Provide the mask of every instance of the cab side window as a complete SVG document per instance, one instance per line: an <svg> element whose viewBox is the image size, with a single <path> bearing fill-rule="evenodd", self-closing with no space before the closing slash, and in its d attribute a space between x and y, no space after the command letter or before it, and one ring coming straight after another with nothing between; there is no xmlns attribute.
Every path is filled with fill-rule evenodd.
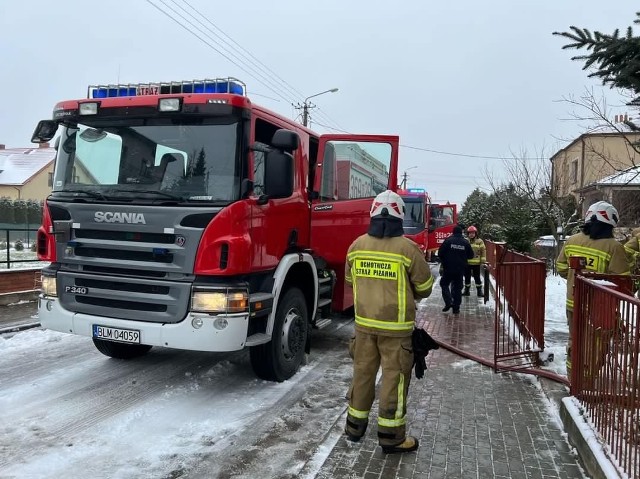
<svg viewBox="0 0 640 479"><path fill-rule="evenodd" d="M319 165L321 172L320 200L324 201L356 199L361 198L372 198L387 189L392 150L391 145L387 143L333 140L326 143L324 157Z"/></svg>

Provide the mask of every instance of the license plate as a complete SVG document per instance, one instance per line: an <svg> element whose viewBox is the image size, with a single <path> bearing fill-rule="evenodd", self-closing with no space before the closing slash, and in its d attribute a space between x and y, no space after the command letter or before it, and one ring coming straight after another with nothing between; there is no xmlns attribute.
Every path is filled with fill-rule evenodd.
<svg viewBox="0 0 640 479"><path fill-rule="evenodd" d="M140 331L108 327L99 325L93 325L93 338L107 340L125 343L136 344L140 344Z"/></svg>

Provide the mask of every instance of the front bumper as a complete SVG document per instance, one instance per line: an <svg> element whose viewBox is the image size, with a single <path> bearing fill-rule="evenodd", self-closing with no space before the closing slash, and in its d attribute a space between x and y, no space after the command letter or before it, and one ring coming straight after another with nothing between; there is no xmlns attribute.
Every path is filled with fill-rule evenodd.
<svg viewBox="0 0 640 479"><path fill-rule="evenodd" d="M248 313L211 315L190 312L184 320L178 323L155 323L140 321L135 321L76 313L64 309L57 298L41 296L38 301L38 312L41 325L45 328L57 331L91 337L94 324L110 327L136 330L140 331L141 344L187 350L219 352L242 350L246 344L249 318ZM228 325L223 329L217 329L214 325L214 321L219 318L225 318ZM192 320L197 317L203 320L201 328L195 328L192 324Z"/></svg>

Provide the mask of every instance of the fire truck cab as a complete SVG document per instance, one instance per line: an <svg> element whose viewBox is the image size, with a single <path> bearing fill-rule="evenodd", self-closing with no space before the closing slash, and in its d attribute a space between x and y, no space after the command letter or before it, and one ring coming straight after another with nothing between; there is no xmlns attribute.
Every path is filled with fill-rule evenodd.
<svg viewBox="0 0 640 479"><path fill-rule="evenodd" d="M426 259L430 261L446 237L450 236L457 221L457 206L449 203L443 204L433 203L425 188L409 188L397 191L405 202L406 213L403 226L406 237L416 242L425 254Z"/></svg>
<svg viewBox="0 0 640 479"><path fill-rule="evenodd" d="M348 312L353 304L352 292L344 283L344 266L347 249L354 239L367 231L371 199L385 189L397 189L398 136L378 135L320 135L249 100L244 83L232 77L195 81L89 86L87 98L60 102L55 106L52 119L39 122L31 141L38 143L56 139L57 150L51 195L46 200L37 245L39 258L51 264L42 271L42 290L39 300L39 319L45 328L90 337L99 351L110 357L129 359L146 354L153 346L202 351L233 351L249 347L252 369L263 379L282 381L296 373L310 347L311 329L326 326L330 312Z"/></svg>

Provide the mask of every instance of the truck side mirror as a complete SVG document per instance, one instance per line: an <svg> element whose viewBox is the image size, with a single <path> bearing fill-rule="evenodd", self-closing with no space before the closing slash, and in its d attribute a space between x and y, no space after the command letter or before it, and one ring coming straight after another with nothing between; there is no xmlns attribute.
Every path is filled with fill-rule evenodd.
<svg viewBox="0 0 640 479"><path fill-rule="evenodd" d="M295 150L299 147L299 136L294 132L290 130L284 129L278 129L274 134L272 138L271 145L272 147L277 149L283 151L291 152Z"/></svg>
<svg viewBox="0 0 640 479"><path fill-rule="evenodd" d="M293 182L294 176L293 169L293 156L289 153L277 150L271 150L265 157L264 189L265 195L269 198L285 198L291 196L293 192Z"/></svg>
<svg viewBox="0 0 640 479"><path fill-rule="evenodd" d="M38 122L38 123L32 136L31 143L45 143L50 141L54 136L56 132L58 127L58 122L51 120L42 120Z"/></svg>

